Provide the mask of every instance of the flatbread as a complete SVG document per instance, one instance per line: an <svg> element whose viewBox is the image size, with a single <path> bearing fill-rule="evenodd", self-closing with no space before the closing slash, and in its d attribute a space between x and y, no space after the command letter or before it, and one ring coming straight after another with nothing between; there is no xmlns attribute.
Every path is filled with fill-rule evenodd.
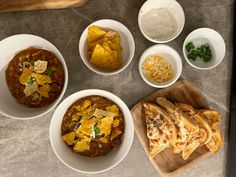
<svg viewBox="0 0 236 177"><path fill-rule="evenodd" d="M203 110L199 110L206 118L211 127L212 133L212 137L210 141L206 144L205 145L210 151L214 153L218 152L223 144L223 139L220 130L220 113L218 111L209 109L201 109Z"/></svg>
<svg viewBox="0 0 236 177"><path fill-rule="evenodd" d="M166 148L169 147L176 141L177 137L177 132L176 127L173 121L166 111L160 107L155 104L153 104L148 102L144 102L143 105L146 123L147 129L147 136L149 139L150 157L152 158Z"/></svg>
<svg viewBox="0 0 236 177"><path fill-rule="evenodd" d="M161 106L171 115L172 119L176 121L176 124L178 127L177 135L178 134L176 143L173 145L173 149L174 153L179 153L184 150L187 145L187 143L195 137L199 129L199 127L195 120L191 119L188 115L183 112L176 106L171 102L165 98L163 97L158 97L156 100L157 104L158 104Z"/></svg>
<svg viewBox="0 0 236 177"><path fill-rule="evenodd" d="M202 145L206 144L211 140L212 136L212 132L210 124L209 124L204 115L195 109L191 106L186 104L181 103L177 103L176 106L179 108L191 118L195 120L198 124L199 126L199 130L198 134L200 145Z"/></svg>

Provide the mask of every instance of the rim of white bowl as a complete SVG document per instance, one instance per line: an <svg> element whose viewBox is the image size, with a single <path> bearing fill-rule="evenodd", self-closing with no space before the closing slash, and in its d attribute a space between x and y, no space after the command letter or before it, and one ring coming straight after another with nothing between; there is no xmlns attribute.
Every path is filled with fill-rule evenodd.
<svg viewBox="0 0 236 177"><path fill-rule="evenodd" d="M61 162L65 165L71 169L75 170L75 171L87 174L95 174L104 172L110 170L116 166L126 157L130 150L133 143L134 135L134 125L131 113L128 107L123 100L114 94L108 91L100 89L85 89L87 90L82 90L74 93L69 96L61 102L53 114L50 122L49 131L49 138L51 146L53 150L53 151ZM118 100L122 105L122 110L125 109L125 111L129 114L131 126L132 131L130 132L132 133L131 138L132 138L127 150L124 154L118 161L108 168L102 170L96 171L85 171L74 168L66 163L60 156L57 152L52 142L51 132L53 119L55 119L54 115L58 109L59 109L64 106L65 103L66 105L67 100L76 95L78 97L77 95L82 94L87 92L93 92L96 94L86 94L82 97L76 98L78 99L91 95L97 95L102 96L106 98L105 96L101 95L102 94L104 93ZM110 98L107 98L108 99L112 101ZM118 106L120 106L119 104Z"/></svg>
<svg viewBox="0 0 236 177"><path fill-rule="evenodd" d="M134 56L135 50L135 41L132 34L128 28L125 25L118 21L111 19L101 19L96 21L95 21L87 26L83 32L82 33L80 37L79 44L79 50L80 56L83 62L87 67L88 68L92 71L98 74L106 76L110 75L114 75L119 73L126 69L128 67L132 60ZM97 22L101 22L99 21L107 21L107 22L111 21L116 23L120 25L121 27L126 29L128 33L128 34L131 38L132 46L134 47L129 51L131 52L130 55L128 62L119 69L114 71L108 72L110 71L100 71L95 68L91 67L92 66L84 61L88 59L81 56L83 55L80 53L84 53L84 47L81 47L85 44L82 44L82 40L81 39L85 34L88 30L88 26L89 27L96 24Z"/></svg>
<svg viewBox="0 0 236 177"><path fill-rule="evenodd" d="M220 33L213 29L205 27L201 27L203 28L198 28L194 30L190 33L188 35L185 39L183 45L182 50L184 57L188 64L194 68L201 70L209 70L214 68L218 66L223 60L225 56L226 49L226 45L224 40L222 36L221 37ZM212 66L204 68L199 67L191 63L187 57L186 54L185 48L186 42L191 35L195 32L199 30L209 30L214 32L223 42L224 48L223 47L224 55L218 63Z"/></svg>
<svg viewBox="0 0 236 177"><path fill-rule="evenodd" d="M182 60L178 52L172 47L168 45L164 44L156 44L152 46L151 46L144 51L140 58L139 63L139 71L140 75L145 82L149 85L156 88L165 88L173 84L178 80L181 75L182 71ZM179 60L180 64L181 65L177 65L175 66L179 67L179 74L178 72L176 76L175 76L176 78L171 82L169 84L161 85L151 83L144 75L142 67L143 63L144 62L146 58L143 57L148 53L150 49L157 47L161 46L160 47L162 46L163 47L169 48L168 49L173 51L173 53L175 53L178 58L175 58L175 60Z"/></svg>
<svg viewBox="0 0 236 177"><path fill-rule="evenodd" d="M53 46L56 50L60 56L59 57L63 60L60 60L63 66L65 76L63 88L58 98L52 104L48 105L52 107L50 108L44 112L38 115L30 117L18 117L10 115L6 113L0 109L0 113L10 118L18 120L28 120L38 118L48 113L57 106L57 105L61 100L64 95L68 85L68 77L69 79L68 73L68 69L64 58L60 51L58 50L56 46L51 43L51 42L47 40L42 37L36 35L28 34L18 34L14 35L7 37L0 41L0 43L6 41L4 40L9 40L11 38L19 36L27 36L39 38L41 40L43 40Z"/></svg>
<svg viewBox="0 0 236 177"><path fill-rule="evenodd" d="M183 13L184 18L183 19L183 25L182 25L180 30L179 31L174 37L167 40L157 40L152 38L145 34L145 33L142 28L141 19L141 11L142 11L144 6L146 3L150 3L150 0L147 0L141 7L139 11L138 18L138 25L141 32L146 39L154 43L161 44L167 43L174 40L175 39L180 35L183 30L183 29L185 25L185 14L183 9L181 5L175 0L173 0L173 3L176 3L180 8Z"/></svg>

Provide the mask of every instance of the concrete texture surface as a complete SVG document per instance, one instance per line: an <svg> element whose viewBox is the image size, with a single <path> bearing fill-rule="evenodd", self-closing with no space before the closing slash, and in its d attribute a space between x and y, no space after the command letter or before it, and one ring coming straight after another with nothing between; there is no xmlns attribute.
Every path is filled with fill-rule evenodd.
<svg viewBox="0 0 236 177"><path fill-rule="evenodd" d="M153 44L145 39L139 30L137 19L139 9L145 0L90 0L85 6L77 8L60 10L46 10L26 12L5 13L0 15L0 40L15 34L26 33L38 35L50 41L60 50L66 61L69 72L69 83L64 98L77 91L90 88L97 88L107 90L113 92L126 102L130 109L137 101L157 90L149 86L142 80L138 72L138 64L139 58L144 50ZM183 31L177 39L167 44L178 50L183 60L183 69L182 78L190 80L204 93L212 107L219 110L222 116L222 122L221 127L223 131L225 143L221 151L215 155L202 161L190 169L179 175L183 177L221 177L225 176L226 170L226 160L228 141L228 133L229 108L232 56L233 11L233 0L202 0L196 1L182 0L178 0L183 7L186 17L186 23ZM132 147L126 158L118 165L114 168L104 173L93 175L83 174L72 170L61 163L54 153L50 145L48 133L49 125L53 110L50 113L37 119L25 121L15 120L11 119L0 114L0 177L74 177L78 176L85 177L90 177L94 176L99 177L154 177L159 175L152 166L136 136L135 135ZM85 27L92 22L104 18L109 18L117 20L126 25L132 33L135 39L136 48L135 55L132 62L126 70L119 74L107 77L98 75L89 70L83 63L79 55L78 45L80 36ZM182 53L182 45L185 38L191 31L200 27L209 27L215 29L222 35L226 42L227 50L224 60L217 68L207 71L202 71L194 69L185 62Z"/></svg>

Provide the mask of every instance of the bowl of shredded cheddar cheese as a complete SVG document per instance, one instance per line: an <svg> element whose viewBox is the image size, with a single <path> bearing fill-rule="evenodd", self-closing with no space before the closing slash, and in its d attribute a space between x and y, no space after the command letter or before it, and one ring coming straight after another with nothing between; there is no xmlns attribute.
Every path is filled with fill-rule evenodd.
<svg viewBox="0 0 236 177"><path fill-rule="evenodd" d="M171 47L167 45L159 44L152 46L145 51L144 52L141 57L139 63L139 72L142 78L145 82L151 86L158 88L162 88L167 87L171 85L177 81L182 71L182 61L179 55L176 50L175 50Z"/></svg>

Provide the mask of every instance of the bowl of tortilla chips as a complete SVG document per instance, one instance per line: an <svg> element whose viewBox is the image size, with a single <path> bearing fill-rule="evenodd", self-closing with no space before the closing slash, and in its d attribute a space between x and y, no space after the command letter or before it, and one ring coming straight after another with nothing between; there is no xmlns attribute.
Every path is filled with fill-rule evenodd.
<svg viewBox="0 0 236 177"><path fill-rule="evenodd" d="M81 58L84 63L88 68L96 73L103 75L113 75L119 73L125 69L129 64L134 56L135 46L134 39L130 31L124 25L117 21L108 19L103 19L95 22L91 24L85 29L80 38L79 46L79 50Z"/></svg>

